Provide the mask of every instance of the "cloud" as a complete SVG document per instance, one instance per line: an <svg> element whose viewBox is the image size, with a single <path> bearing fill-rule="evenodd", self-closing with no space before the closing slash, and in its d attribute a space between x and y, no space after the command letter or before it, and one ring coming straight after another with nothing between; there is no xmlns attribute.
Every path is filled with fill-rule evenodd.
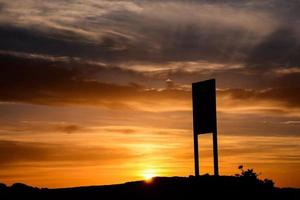
<svg viewBox="0 0 300 200"><path fill-rule="evenodd" d="M158 62L203 60L216 62L239 63L243 61L251 49L278 26L271 10L252 9L242 4L238 8L230 4L199 2L191 1L187 2L177 1L157 2L143 1L138 3L134 1L116 1L112 2L106 1L72 2L60 3L54 2L42 4L37 1L31 1L20 10L17 3L7 3L6 16L19 19L18 23L7 25L8 19L4 20L1 27L3 50L19 51L35 53L51 54L59 56L77 56L92 59L99 59L108 62L115 62L119 63L131 61ZM24 12L27 10L32 12Z"/></svg>
<svg viewBox="0 0 300 200"><path fill-rule="evenodd" d="M1 51L6 53L13 52L63 58L83 60L87 62L101 63L107 67L101 69L93 79L102 79L109 82L114 79L116 84L128 82L144 83L148 86L162 87L163 81L169 78L181 84L189 84L193 81L210 77L217 77L223 88L241 86L246 88L263 89L272 87L280 78L283 85L296 85L299 81L299 74L295 74L300 65L297 53L299 49L299 34L300 30L297 25L299 3L295 1L284 2L277 0L263 2L259 1L217 1L212 2L202 1L113 1L78 1L74 2L66 1L53 1L45 3L33 1L2 2L0 33ZM278 70L290 70L293 74L278 77ZM290 76L294 76L292 84L290 80ZM123 78L118 78L121 73Z"/></svg>
<svg viewBox="0 0 300 200"><path fill-rule="evenodd" d="M111 72L109 71L122 71L121 69L115 68L108 69L104 66L71 61L69 62L37 58L33 59L23 58L12 58L4 55L2 60L4 65L1 69L1 87L0 89L2 101L19 102L24 102L38 104L55 105L74 104L97 105L118 108L122 108L138 106L131 103L139 102L142 104L149 102L148 98L155 99L160 96L167 100L173 101L174 91L170 90L159 91L154 89L147 89L136 84L124 85L120 85L93 80L91 75L95 71L99 73L103 72L102 76ZM177 100L184 98L184 92L176 91Z"/></svg>
<svg viewBox="0 0 300 200"><path fill-rule="evenodd" d="M298 53L300 50L300 42L299 31L295 30L290 27L282 27L276 30L275 30L262 41L253 48L247 59L247 65L254 67L295 67L300 65L300 58Z"/></svg>
<svg viewBox="0 0 300 200"><path fill-rule="evenodd" d="M222 96L225 95L229 95L233 100L252 101L250 100L265 101L277 101L282 102L292 107L295 106L295 107L299 107L300 94L299 96L300 88L294 87L296 88L272 88L264 90L251 90L237 89L233 89L221 90L220 92Z"/></svg>
<svg viewBox="0 0 300 200"><path fill-rule="evenodd" d="M38 30L32 31L32 29L25 27L16 27L9 25L1 25L0 28L1 46L1 50L12 51L16 51L20 52L31 53L46 54L56 56L66 56L88 58L86 57L92 58L101 55L104 57L109 54L109 48L114 45L114 41L108 40L101 45L99 45L96 43L87 41L83 39L79 36L73 33L68 34L67 36L63 36L59 33L50 33Z"/></svg>
<svg viewBox="0 0 300 200"><path fill-rule="evenodd" d="M300 121L285 121L280 123L289 125L291 124L292 125L299 125L300 123Z"/></svg>
<svg viewBox="0 0 300 200"><path fill-rule="evenodd" d="M69 124L71 125L67 125L58 127L58 130L62 131L62 132L70 134L75 133L79 131L82 131L83 128L80 126L73 124Z"/></svg>
<svg viewBox="0 0 300 200"><path fill-rule="evenodd" d="M295 163L299 164L298 159L299 161L300 153L295 149L299 148L299 137L295 136L290 137L266 136L235 136L221 135L219 138L220 143L219 154L222 160L223 164L234 163L237 165L242 164L246 161L248 162L267 163L265 162L272 163L280 162L291 163ZM203 163L210 162L212 161L208 160L212 157L210 141L202 144L202 148L201 155L202 159L204 159ZM193 160L193 154L187 150L182 152L183 153L178 152L180 158L187 160ZM289 153L294 150L295 154L293 156ZM233 159L238 156L239 160ZM202 135L204 141L204 138Z"/></svg>
<svg viewBox="0 0 300 200"><path fill-rule="evenodd" d="M127 69L123 69L102 64L73 59L66 57L53 57L30 54L21 55L5 54L1 54L2 60L0 87L1 101L12 102L21 102L46 105L82 105L99 106L117 109L133 109L149 111L171 111L177 110L188 111L191 109L190 92L190 88L181 87L181 85L173 84L171 88L167 85L163 88L151 88L141 85L132 83L123 85L112 83L112 80L124 79L123 83L133 78L140 81L148 75ZM266 89L248 89L242 88L236 89L232 88L218 90L219 105L219 109L224 111L233 106L235 109L248 110L282 110L286 112L293 108L299 108L300 96L299 88L294 86L286 87L276 85L269 81L271 87ZM296 75L294 74L281 75L276 79L279 80L286 76ZM108 76L112 78L104 79Z"/></svg>
<svg viewBox="0 0 300 200"><path fill-rule="evenodd" d="M53 163L55 166L55 163L59 162L67 164L70 163L76 165L83 162L83 161L92 165L94 163L110 163L120 159L130 159L139 156L132 153L124 148L122 149L109 148L104 146L92 146L90 145L86 146L71 144L54 144L48 143L26 142L18 141L0 140L0 166L5 167L13 165L29 164L38 163Z"/></svg>
<svg viewBox="0 0 300 200"><path fill-rule="evenodd" d="M44 55L72 59L80 59L86 62L97 62L107 66L106 70L101 70L94 78L104 79L110 81L117 75L122 74L122 78L115 79L116 83L129 81L142 83L144 79L151 86L161 86L164 80L169 78L181 84L189 84L193 81L209 77L217 77L223 88L239 86L264 89L270 87L277 81L278 71L293 69L293 83L281 75L282 84L296 85L299 81L299 75L294 75L300 65L297 53L299 49L299 29L297 25L299 3L295 1L284 2L276 0L263 2L255 1L248 3L244 1L216 1L212 2L202 1L167 1L163 2L155 1L91 1L86 2L54 1L46 3L35 1L2 2L0 32L1 52L16 52L25 54ZM107 76L100 76L105 71Z"/></svg>

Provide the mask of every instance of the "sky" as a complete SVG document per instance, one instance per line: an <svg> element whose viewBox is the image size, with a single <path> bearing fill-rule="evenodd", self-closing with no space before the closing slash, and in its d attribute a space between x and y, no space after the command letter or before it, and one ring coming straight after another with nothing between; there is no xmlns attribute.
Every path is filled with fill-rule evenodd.
<svg viewBox="0 0 300 200"><path fill-rule="evenodd" d="M110 184L143 179L151 174L158 176L188 176L194 174L192 122L191 83L216 77L217 85L217 105L220 175L233 175L239 173L238 166L243 164L245 169L252 168L263 178L273 179L279 187L300 187L300 2L296 0L283 1L279 0L217 0L213 1L197 0L152 1L142 0L105 1L99 0L54 0L50 1L34 0L0 0L0 181L9 185L16 182L20 182L35 186L53 188L86 185ZM212 149L212 134L199 135L200 174L213 174Z"/></svg>

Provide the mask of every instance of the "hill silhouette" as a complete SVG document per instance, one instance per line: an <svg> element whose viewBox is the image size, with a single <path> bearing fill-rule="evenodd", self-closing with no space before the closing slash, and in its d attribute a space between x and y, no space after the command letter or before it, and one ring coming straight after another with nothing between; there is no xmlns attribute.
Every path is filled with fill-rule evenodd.
<svg viewBox="0 0 300 200"><path fill-rule="evenodd" d="M286 188L277 188L273 186L273 182L263 181L245 176L213 176L206 175L197 177L192 176L188 177L154 177L151 182L143 181L128 182L123 184L96 186L77 187L71 188L52 189L31 187L20 183L13 184L12 186L8 187L3 184L0 185L0 199L52 199L56 200L63 199L122 199L135 200L139 199L152 200L202 199L213 199L217 198L228 199L237 199L241 200L246 199L269 199L296 200L300 199L300 189Z"/></svg>

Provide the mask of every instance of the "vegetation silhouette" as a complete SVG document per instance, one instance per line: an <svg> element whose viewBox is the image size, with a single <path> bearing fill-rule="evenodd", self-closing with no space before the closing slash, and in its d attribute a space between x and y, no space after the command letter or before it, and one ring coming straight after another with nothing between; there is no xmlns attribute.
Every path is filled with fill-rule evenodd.
<svg viewBox="0 0 300 200"><path fill-rule="evenodd" d="M258 174L252 169L244 170L242 164L239 168L242 172L234 176L211 176L207 174L197 177L193 176L185 177L155 177L151 182L143 181L128 182L123 184L100 186L90 186L70 188L52 189L31 187L20 183L16 183L9 187L3 184L0 184L0 199L39 199L48 200L53 199L57 200L62 199L124 199L135 200L139 199L152 200L162 200L197 199L208 198L212 199L216 198L240 200L247 199L269 199L296 200L300 199L300 189L286 188L276 188L273 181L268 179L262 180L258 179Z"/></svg>
<svg viewBox="0 0 300 200"><path fill-rule="evenodd" d="M244 184L250 184L249 186L257 184L266 188L272 189L274 186L274 182L271 180L266 178L263 180L258 179L259 174L255 173L253 169L249 169L245 170L243 169L243 165L241 165L237 168L241 170L241 174L236 174L236 177L239 177L242 182L243 180Z"/></svg>

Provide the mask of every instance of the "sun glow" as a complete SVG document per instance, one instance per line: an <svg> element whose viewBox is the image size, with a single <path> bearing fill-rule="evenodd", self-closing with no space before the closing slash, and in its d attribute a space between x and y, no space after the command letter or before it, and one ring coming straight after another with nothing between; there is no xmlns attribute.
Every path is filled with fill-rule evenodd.
<svg viewBox="0 0 300 200"><path fill-rule="evenodd" d="M155 171L153 169L149 169L149 170L144 171L143 175L144 179L148 182L151 182L153 177L157 176L156 175Z"/></svg>

